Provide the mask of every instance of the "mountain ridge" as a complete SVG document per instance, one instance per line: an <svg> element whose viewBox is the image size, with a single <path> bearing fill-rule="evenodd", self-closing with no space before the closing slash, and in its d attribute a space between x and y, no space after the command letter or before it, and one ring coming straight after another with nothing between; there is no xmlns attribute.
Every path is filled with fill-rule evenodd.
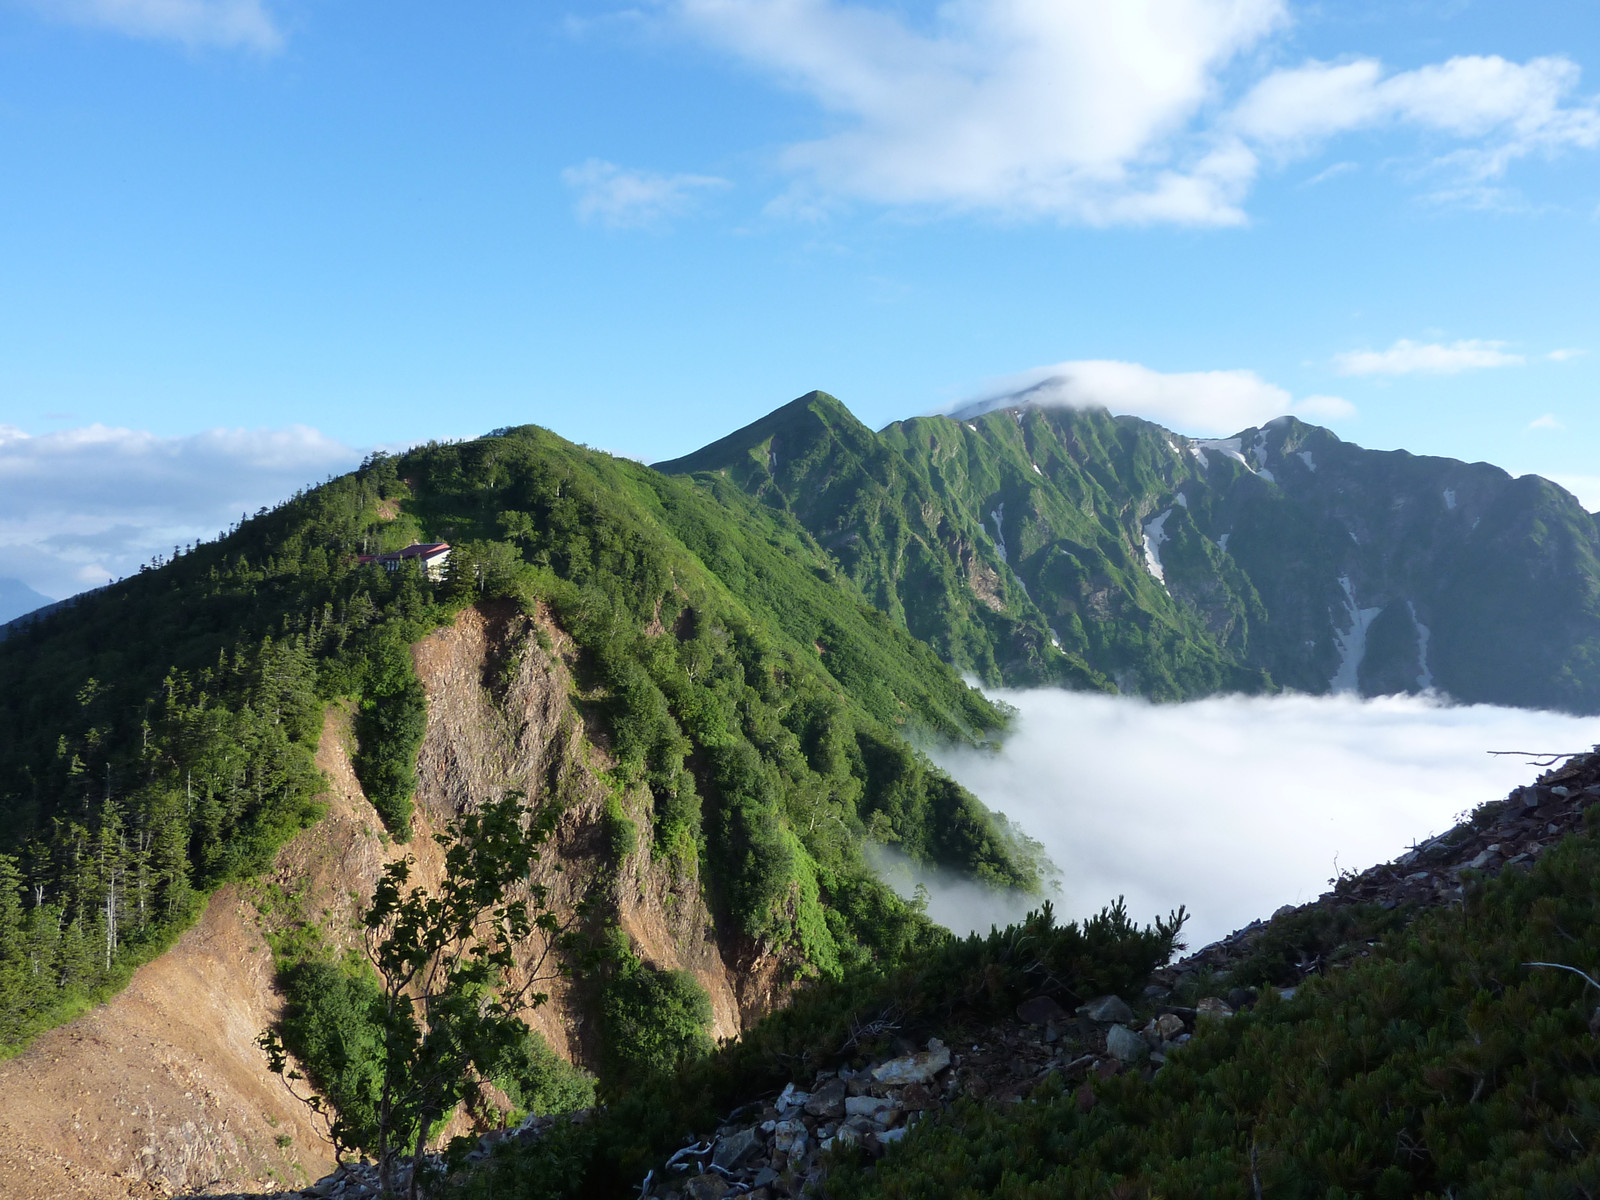
<svg viewBox="0 0 1600 1200"><path fill-rule="evenodd" d="M794 515L878 607L953 663L992 684L1107 687L1168 700L1232 690L1356 691L1366 695L1437 690L1461 701L1600 712L1600 527L1571 494L1548 480L1436 456L1364 449L1290 416L1222 438L1191 438L1140 418L1036 405L994 407L966 419L935 415L892 422L874 435L830 395L812 392L693 454L655 464L659 471L728 479L762 503Z"/></svg>

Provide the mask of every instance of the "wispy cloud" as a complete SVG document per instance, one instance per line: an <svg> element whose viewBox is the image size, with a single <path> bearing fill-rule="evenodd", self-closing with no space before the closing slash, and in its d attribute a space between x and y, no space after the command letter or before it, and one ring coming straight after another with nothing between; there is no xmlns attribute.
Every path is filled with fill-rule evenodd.
<svg viewBox="0 0 1600 1200"><path fill-rule="evenodd" d="M214 47L272 53L282 48L285 36L263 0L29 0L31 7L51 19L146 39L174 41L192 48Z"/></svg>
<svg viewBox="0 0 1600 1200"><path fill-rule="evenodd" d="M1471 370L1524 365L1525 355L1505 351L1505 342L1474 339L1460 340L1450 343L1422 343L1400 338L1389 349L1381 351L1365 350L1345 352L1335 356L1335 365L1340 374L1352 376L1404 375L1409 374L1453 374Z"/></svg>
<svg viewBox="0 0 1600 1200"><path fill-rule="evenodd" d="M1231 434L1291 414L1312 420L1338 420L1355 416L1354 406L1338 396L1312 395L1297 401L1288 390L1262 379L1256 372L1242 369L1163 373L1136 363L1112 360L1078 360L1038 368L994 383L981 396L953 407L964 416L1017 404L1072 408L1103 407L1115 413L1144 417L1182 433L1203 436Z"/></svg>
<svg viewBox="0 0 1600 1200"><path fill-rule="evenodd" d="M784 148L778 161L796 180L780 208L814 213L846 201L1048 218L1093 225L1168 223L1218 226L1244 223L1246 198L1263 170L1312 155L1339 136L1373 129L1420 132L1452 144L1427 161L1448 187L1498 178L1517 158L1600 146L1600 104L1578 93L1579 67L1567 57L1550 56L1517 63L1495 56L1459 57L1410 71L1392 72L1372 58L1261 71L1262 49L1290 20L1283 0L1152 0L1135 6L1087 0L961 0L922 16L864 0L670 0L666 9L686 31L815 102L834 131Z"/></svg>
<svg viewBox="0 0 1600 1200"><path fill-rule="evenodd" d="M561 180L576 193L575 210L581 220L598 222L613 228L636 228L653 226L690 212L703 194L730 186L727 180L717 177L683 173L667 175L621 167L599 159L590 159L583 164L563 170Z"/></svg>
<svg viewBox="0 0 1600 1200"><path fill-rule="evenodd" d="M1569 361L1586 355L1588 351L1583 349L1575 348L1560 348L1549 352L1546 356L1550 361L1561 362Z"/></svg>
<svg viewBox="0 0 1600 1200"><path fill-rule="evenodd" d="M1134 916L1147 920L1185 903L1194 915L1190 943L1199 945L1287 904L1315 898L1338 869L1363 869L1452 824L1457 814L1505 793L1537 772L1517 758L1489 758L1487 750L1585 751L1595 739L1594 719L1482 706L1450 707L1411 697L1364 701L1349 697L1219 698L1176 706L1047 690L997 693L1020 710L1017 727L1000 753L934 750L934 757L980 797L1042 843L1062 874L1064 914L1083 917L1123 893ZM986 930L991 912L971 914ZM948 923L962 917L941 908Z"/></svg>
<svg viewBox="0 0 1600 1200"><path fill-rule="evenodd" d="M1528 423L1527 430L1562 430L1566 428L1565 424L1552 414L1546 413Z"/></svg>
<svg viewBox="0 0 1600 1200"><path fill-rule="evenodd" d="M7 561L4 575L15 575L45 594L65 596L133 572L156 553L170 553L173 546L216 534L243 513L284 500L298 488L358 465L362 453L303 425L277 430L214 430L183 437L162 437L147 432L94 426L34 436L0 425L0 510L7 514L0 526L0 547Z"/></svg>

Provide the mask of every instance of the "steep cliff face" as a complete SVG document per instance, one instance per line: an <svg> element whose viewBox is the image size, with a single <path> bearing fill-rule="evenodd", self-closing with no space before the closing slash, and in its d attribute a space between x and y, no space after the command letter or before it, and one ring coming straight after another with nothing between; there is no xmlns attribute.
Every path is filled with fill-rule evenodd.
<svg viewBox="0 0 1600 1200"><path fill-rule="evenodd" d="M428 724L418 762L416 844L472 804L514 789L536 802L562 803L563 815L536 879L546 886L557 918L568 920L586 898L613 914L641 958L655 969L691 971L712 998L714 1037L732 1036L774 1006L777 962L741 938L720 933L701 893L696 862L652 857L645 832L619 866L613 859L604 830L605 805L613 785L602 775L611 764L602 725L584 721L582 690L573 683L577 648L543 610L533 618L504 602L464 610L452 625L425 638L415 649L416 668L428 696ZM529 1021L564 1057L593 1065L597 1051L570 983L556 978L546 989L552 998ZM642 787L619 796L624 811L642 832L650 828L648 797Z"/></svg>
<svg viewBox="0 0 1600 1200"><path fill-rule="evenodd" d="M511 789L565 808L538 875L563 920L590 896L617 920L642 960L659 969L691 971L712 998L714 1037L734 1036L781 999L777 961L738 936L721 936L703 899L694 862L651 861L647 837L617 866L602 828L609 786L604 736L586 725L572 671L576 648L545 613L531 619L506 603L469 609L417 645L413 656L428 697L428 724L419 758L417 801L409 844L391 842L353 773L350 712L337 704L326 713L317 761L327 780L323 820L282 847L268 876L254 884L226 886L213 895L201 921L107 1004L39 1038L25 1054L0 1065L0 1197L113 1199L309 1182L333 1167L319 1121L270 1074L255 1039L282 1011L264 931L290 916L315 919L324 938L341 949L356 945L358 918L386 864L402 852L416 859L415 881L436 888L444 863L432 834L465 808ZM552 979L549 1002L528 1020L564 1058L594 1066L600 1052L580 994L568 980ZM621 799L641 830L649 829L647 799L634 793Z"/></svg>

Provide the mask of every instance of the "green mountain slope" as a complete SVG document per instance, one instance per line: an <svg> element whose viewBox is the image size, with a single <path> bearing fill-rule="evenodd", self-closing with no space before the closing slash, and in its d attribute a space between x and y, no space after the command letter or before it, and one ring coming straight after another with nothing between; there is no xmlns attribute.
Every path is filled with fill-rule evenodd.
<svg viewBox="0 0 1600 1200"><path fill-rule="evenodd" d="M497 597L548 610L580 647L587 706L602 729L615 787L649 796L651 853L694 859L720 924L759 945L781 949L795 971L831 973L925 935L926 923L874 880L859 851L868 831L914 855L996 883L1034 885L1038 876L1011 836L971 796L910 749L907 734L974 740L999 727L1004 717L933 654L861 598L799 524L738 492L676 480L526 426L464 444L428 445L316 487L225 535L19 628L0 647L0 831L0 1045L14 1044L118 984L190 919L206 889L261 870L284 838L318 817L313 753L326 700L358 699L356 772L396 838L406 837L424 702L408 646L470 604ZM449 577L435 582L412 565L393 573L357 562L358 554L401 547L418 538L453 542Z"/></svg>
<svg viewBox="0 0 1600 1200"><path fill-rule="evenodd" d="M1022 405L958 417L922 417L870 432L831 397L815 392L691 456L657 465L659 470L727 482L802 523L876 605L959 667L994 683L1105 686L1161 699L1282 687L1315 693L1346 689L1369 695L1438 689L1460 700L1600 712L1600 542L1594 519L1558 486L1533 477L1514 479L1496 467L1356 447L1289 417L1227 439L1193 440L1137 418Z"/></svg>

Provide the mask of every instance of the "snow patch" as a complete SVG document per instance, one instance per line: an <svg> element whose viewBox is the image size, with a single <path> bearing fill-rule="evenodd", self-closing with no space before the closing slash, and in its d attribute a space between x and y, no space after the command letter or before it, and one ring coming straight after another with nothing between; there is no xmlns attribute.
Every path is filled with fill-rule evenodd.
<svg viewBox="0 0 1600 1200"><path fill-rule="evenodd" d="M1341 574L1339 581L1345 594L1346 614L1350 621L1350 627L1344 631L1335 630L1335 639L1340 655L1339 665L1330 682L1330 690L1335 693L1356 693L1358 689L1358 671L1365 653L1367 633L1372 622L1382 609L1378 608L1361 609L1357 605L1349 574Z"/></svg>
<svg viewBox="0 0 1600 1200"><path fill-rule="evenodd" d="M1208 469L1209 465L1209 461L1204 449L1196 445L1190 445L1188 448L1190 452L1198 461L1202 469Z"/></svg>
<svg viewBox="0 0 1600 1200"><path fill-rule="evenodd" d="M966 427L971 431L977 434L978 430L976 425L969 422L970 423L966 423Z"/></svg>
<svg viewBox="0 0 1600 1200"><path fill-rule="evenodd" d="M1231 536L1231 531L1222 534L1218 540L1217 544L1220 550L1226 553L1228 542Z"/></svg>
<svg viewBox="0 0 1600 1200"><path fill-rule="evenodd" d="M1298 456L1304 463L1307 468L1313 472L1317 470L1313 457L1313 453L1309 451L1299 451Z"/></svg>
<svg viewBox="0 0 1600 1200"><path fill-rule="evenodd" d="M1181 456L1181 451L1177 444L1170 438L1166 438L1166 443L1175 455Z"/></svg>
<svg viewBox="0 0 1600 1200"><path fill-rule="evenodd" d="M1056 649L1061 650L1061 643L1059 637L1052 628L1050 634L1051 643Z"/></svg>
<svg viewBox="0 0 1600 1200"><path fill-rule="evenodd" d="M1032 468L1034 472L1038 474L1042 477L1044 474L1040 468L1036 463L1031 463Z"/></svg>
<svg viewBox="0 0 1600 1200"><path fill-rule="evenodd" d="M1241 440L1238 436L1225 439L1203 439L1197 444L1205 450L1214 451L1238 462L1253 473L1255 469L1245 457L1241 449Z"/></svg>
<svg viewBox="0 0 1600 1200"><path fill-rule="evenodd" d="M1453 511L1457 506L1457 495L1454 489L1447 489L1443 490L1443 498L1447 511Z"/></svg>
<svg viewBox="0 0 1600 1200"><path fill-rule="evenodd" d="M1270 470L1265 467L1261 467L1255 471L1258 476L1266 481L1275 483L1275 476Z"/></svg>
<svg viewBox="0 0 1600 1200"><path fill-rule="evenodd" d="M1416 618L1416 606L1407 599L1405 605L1411 613L1411 624L1416 627L1416 657L1422 665L1422 672L1416 678L1416 683L1422 691L1434 691L1434 668L1427 666L1427 641L1432 635L1424 624Z"/></svg>
<svg viewBox="0 0 1600 1200"><path fill-rule="evenodd" d="M1189 505L1187 499L1184 493L1180 491L1174 495L1175 503L1188 509Z"/></svg>
<svg viewBox="0 0 1600 1200"><path fill-rule="evenodd" d="M1160 557L1160 546L1168 539L1164 532L1164 524L1174 511L1169 508L1145 525L1143 531L1143 549L1147 568L1152 576L1165 586L1164 570Z"/></svg>
<svg viewBox="0 0 1600 1200"><path fill-rule="evenodd" d="M995 540L997 551L1003 563L1009 565L1003 530L1003 519L1004 503L1000 502L995 510L991 510L989 515L995 525Z"/></svg>

